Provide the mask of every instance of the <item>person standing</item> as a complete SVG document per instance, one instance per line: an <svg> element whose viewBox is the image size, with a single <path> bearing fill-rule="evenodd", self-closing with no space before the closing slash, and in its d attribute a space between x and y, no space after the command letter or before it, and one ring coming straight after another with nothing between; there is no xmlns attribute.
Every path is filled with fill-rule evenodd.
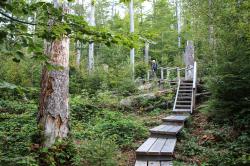
<svg viewBox="0 0 250 166"><path fill-rule="evenodd" d="M155 60L152 60L151 71L152 69L152 74L155 79L156 76L157 68L158 66Z"/></svg>

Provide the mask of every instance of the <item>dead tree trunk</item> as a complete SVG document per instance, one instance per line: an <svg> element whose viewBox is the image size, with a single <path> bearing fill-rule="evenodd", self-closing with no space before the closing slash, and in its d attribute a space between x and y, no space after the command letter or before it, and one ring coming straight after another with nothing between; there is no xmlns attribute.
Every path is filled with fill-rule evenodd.
<svg viewBox="0 0 250 166"><path fill-rule="evenodd" d="M38 117L38 125L42 128L44 136L44 141L41 146L49 147L54 143L57 138L63 138L67 137L69 130L69 125L68 123L69 115L68 92L69 86L69 38L65 37L63 39L57 40L50 42L45 42L45 54L50 58L50 62L53 66L60 67L60 69L55 69L49 70L45 65L42 71L41 88ZM55 7L58 7L58 3L54 0Z"/></svg>
<svg viewBox="0 0 250 166"><path fill-rule="evenodd" d="M80 65L81 55L81 44L79 40L78 40L75 45L76 45L76 65L78 69Z"/></svg>
<svg viewBox="0 0 250 166"><path fill-rule="evenodd" d="M89 47L88 67L89 73L92 73L94 69L94 42L92 42L94 41L90 42ZM90 18L89 23L90 21L90 26L95 26L95 1L93 0L91 0L91 5Z"/></svg>

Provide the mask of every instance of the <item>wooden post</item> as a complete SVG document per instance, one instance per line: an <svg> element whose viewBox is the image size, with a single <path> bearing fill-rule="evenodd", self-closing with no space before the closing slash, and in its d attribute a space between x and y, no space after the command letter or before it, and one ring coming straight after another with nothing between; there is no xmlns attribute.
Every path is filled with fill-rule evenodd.
<svg viewBox="0 0 250 166"><path fill-rule="evenodd" d="M159 68L161 69L161 80L164 80L164 71L163 67Z"/></svg>
<svg viewBox="0 0 250 166"><path fill-rule="evenodd" d="M170 72L170 71L167 67L167 80L169 80Z"/></svg>
<svg viewBox="0 0 250 166"><path fill-rule="evenodd" d="M150 71L148 69L147 74L147 79L149 82L150 76Z"/></svg>
<svg viewBox="0 0 250 166"><path fill-rule="evenodd" d="M175 68L177 69L177 79L180 80L180 71L179 67Z"/></svg>
<svg viewBox="0 0 250 166"><path fill-rule="evenodd" d="M192 106L191 110L192 108L191 112L192 114L192 112L195 108L195 101L196 103L195 99L196 100L195 96L196 92L196 88L197 76L197 64L195 60L194 64L193 75L193 91L192 95L193 93L192 100Z"/></svg>

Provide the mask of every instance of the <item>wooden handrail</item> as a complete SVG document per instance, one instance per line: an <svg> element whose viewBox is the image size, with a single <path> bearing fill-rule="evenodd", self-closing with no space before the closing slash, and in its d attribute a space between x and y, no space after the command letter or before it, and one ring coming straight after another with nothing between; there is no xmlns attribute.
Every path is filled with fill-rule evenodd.
<svg viewBox="0 0 250 166"><path fill-rule="evenodd" d="M178 96L179 92L179 91L181 80L179 78L178 82L178 86L177 89L174 103L173 110L173 112L176 106Z"/></svg>
<svg viewBox="0 0 250 166"><path fill-rule="evenodd" d="M195 60L194 65L193 70L194 68L193 73L193 82L192 95L191 110L191 114L193 110L194 110L195 106L195 98L196 88L197 74L197 64Z"/></svg>
<svg viewBox="0 0 250 166"><path fill-rule="evenodd" d="M197 75L197 64L195 60L194 64L193 77L193 89L197 88L196 87Z"/></svg>

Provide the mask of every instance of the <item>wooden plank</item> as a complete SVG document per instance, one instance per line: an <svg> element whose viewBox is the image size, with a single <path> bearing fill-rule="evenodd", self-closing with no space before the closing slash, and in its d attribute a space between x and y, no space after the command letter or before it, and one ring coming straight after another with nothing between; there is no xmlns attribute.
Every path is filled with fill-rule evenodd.
<svg viewBox="0 0 250 166"><path fill-rule="evenodd" d="M156 142L154 143L150 149L149 148L148 154L160 154L161 150L165 144L166 140L166 138L158 138Z"/></svg>
<svg viewBox="0 0 250 166"><path fill-rule="evenodd" d="M168 161L173 160L173 156L171 155L143 155L145 154L141 155L136 154L136 159L139 160L146 160L150 161L148 160L153 161Z"/></svg>
<svg viewBox="0 0 250 166"><path fill-rule="evenodd" d="M176 107L191 107L191 105L176 105Z"/></svg>
<svg viewBox="0 0 250 166"><path fill-rule="evenodd" d="M173 125L166 125L165 127L157 131L164 132L170 131L168 130L174 127L174 125Z"/></svg>
<svg viewBox="0 0 250 166"><path fill-rule="evenodd" d="M187 113L191 112L191 109L174 109L173 112L187 112Z"/></svg>
<svg viewBox="0 0 250 166"><path fill-rule="evenodd" d="M170 131L167 132L171 133L175 133L176 134L181 130L183 126L181 125L177 126L176 126L168 130Z"/></svg>
<svg viewBox="0 0 250 166"><path fill-rule="evenodd" d="M147 161L137 160L136 161L135 166L147 166Z"/></svg>
<svg viewBox="0 0 250 166"><path fill-rule="evenodd" d="M148 161L148 166L160 166L160 161Z"/></svg>
<svg viewBox="0 0 250 166"><path fill-rule="evenodd" d="M181 115L176 115L174 119L181 121L187 120L186 119L190 116Z"/></svg>
<svg viewBox="0 0 250 166"><path fill-rule="evenodd" d="M151 137L147 139L136 151L136 153L146 153L151 147L155 142L157 139L158 138Z"/></svg>
<svg viewBox="0 0 250 166"><path fill-rule="evenodd" d="M167 124L164 124L160 125L149 130L151 131L152 130L156 131L161 129L165 127L166 125Z"/></svg>
<svg viewBox="0 0 250 166"><path fill-rule="evenodd" d="M173 155L174 150L176 143L176 138L168 138L165 143L161 151L161 154L169 155Z"/></svg>
<svg viewBox="0 0 250 166"><path fill-rule="evenodd" d="M161 166L173 166L173 165L172 161L161 161Z"/></svg>
<svg viewBox="0 0 250 166"><path fill-rule="evenodd" d="M187 101L178 101L177 99L177 103L182 103L180 104L184 103L191 104L191 100Z"/></svg>

